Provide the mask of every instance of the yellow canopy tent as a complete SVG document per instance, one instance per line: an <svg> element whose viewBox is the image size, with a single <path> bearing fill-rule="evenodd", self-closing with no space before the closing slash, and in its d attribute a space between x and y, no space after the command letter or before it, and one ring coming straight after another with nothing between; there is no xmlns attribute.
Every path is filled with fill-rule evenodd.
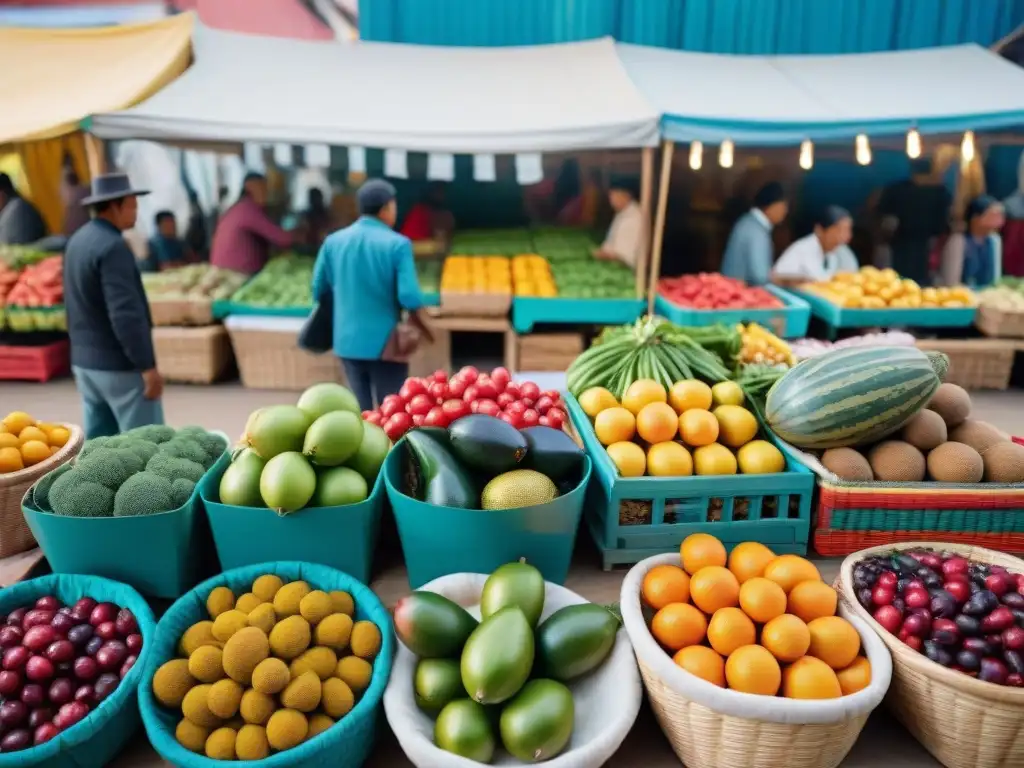
<svg viewBox="0 0 1024 768"><path fill-rule="evenodd" d="M69 154L81 179L90 178L80 120L93 113L121 110L146 99L180 75L190 62L193 14L182 14L155 22L112 27L56 30L0 27L0 157L16 153L28 182L25 194L39 209L52 233L60 231L63 209L60 192L61 167L65 153Z"/></svg>

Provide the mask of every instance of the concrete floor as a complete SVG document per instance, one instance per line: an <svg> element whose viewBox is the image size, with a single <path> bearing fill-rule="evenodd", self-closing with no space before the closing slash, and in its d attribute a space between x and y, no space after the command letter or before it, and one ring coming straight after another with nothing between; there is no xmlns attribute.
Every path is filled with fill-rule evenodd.
<svg viewBox="0 0 1024 768"><path fill-rule="evenodd" d="M197 424L233 435L240 434L250 412L264 405L294 401L296 394L247 390L236 383L209 387L169 386L163 399L167 423L179 426ZM922 768L940 765L918 745L886 711L881 710L872 717L854 749L843 763L843 768L873 768L878 765ZM23 410L45 421L80 422L81 410L73 384L66 380L43 385L0 382L0 412ZM616 768L664 768L680 764L646 706L632 733L608 766ZM594 602L616 602L624 570L603 573L588 538L584 533L579 543L577 557L566 586ZM975 417L992 422L1011 434L1024 435L1024 394L1017 392L977 393L973 396ZM372 586L386 604L391 605L409 589L405 571L400 561L380 571ZM142 737L110 768L170 766L156 756ZM401 768L409 765L388 730L367 768ZM827 580L835 577L838 561L820 562L823 575Z"/></svg>

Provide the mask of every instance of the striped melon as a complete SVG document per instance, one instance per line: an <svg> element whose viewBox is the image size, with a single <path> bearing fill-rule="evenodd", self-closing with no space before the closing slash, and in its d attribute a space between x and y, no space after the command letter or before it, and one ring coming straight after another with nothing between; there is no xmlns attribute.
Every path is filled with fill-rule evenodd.
<svg viewBox="0 0 1024 768"><path fill-rule="evenodd" d="M940 352L925 352L913 347L852 347L833 351L800 363L776 382L767 395L765 415L768 424L779 437L797 447L814 450L871 444L896 431L930 401L948 368L948 358Z"/></svg>

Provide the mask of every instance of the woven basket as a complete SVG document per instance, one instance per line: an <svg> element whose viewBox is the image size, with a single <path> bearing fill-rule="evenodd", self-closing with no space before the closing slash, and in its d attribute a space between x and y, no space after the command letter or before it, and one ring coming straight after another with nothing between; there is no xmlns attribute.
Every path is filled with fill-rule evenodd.
<svg viewBox="0 0 1024 768"><path fill-rule="evenodd" d="M154 326L160 327L167 326L195 326L208 325L214 322L213 313L213 301L209 299L156 299L149 302L150 313Z"/></svg>
<svg viewBox="0 0 1024 768"><path fill-rule="evenodd" d="M75 425L67 425L71 433L68 442L47 460L19 471L0 475L0 559L23 552L36 546L36 541L29 529L22 513L22 501L25 494L41 477L74 458L79 452L84 442L84 434L81 428Z"/></svg>
<svg viewBox="0 0 1024 768"><path fill-rule="evenodd" d="M1013 342L996 339L940 339L936 340L919 340L916 345L920 349L928 351L941 351L949 357L949 371L944 378L944 382L956 384L968 390L981 389L1006 390L1009 386L1016 348Z"/></svg>
<svg viewBox="0 0 1024 768"><path fill-rule="evenodd" d="M248 388L300 391L320 382L345 382L339 358L333 354L315 355L298 348L296 332L228 328L243 385Z"/></svg>
<svg viewBox="0 0 1024 768"><path fill-rule="evenodd" d="M836 768L852 748L871 712L880 704L888 688L892 671L889 653L867 623L854 616L845 615L860 633L863 648L872 667L872 681L866 689L840 699L825 701L793 700L723 690L677 667L667 653L657 644L647 627L640 603L640 591L645 574L657 565L680 565L679 554L664 554L645 559L632 568L623 582L620 603L624 625L633 645L652 708L674 751L688 768Z"/></svg>
<svg viewBox="0 0 1024 768"><path fill-rule="evenodd" d="M975 319L975 324L978 329L987 336L999 338L1024 338L1024 311L1004 310L989 306L981 305L978 310Z"/></svg>
<svg viewBox="0 0 1024 768"><path fill-rule="evenodd" d="M861 560L877 554L922 547L929 547L954 552L977 562L1001 565L1014 572L1024 573L1024 561L992 550L946 543L909 542L865 549L848 556L841 566L838 587L846 608L871 626L891 651L893 666L892 683L887 701L892 712L935 758L948 768L1007 768L1024 765L1024 689L1006 687L980 681L962 673L945 668L912 649L881 627L857 601L852 582L853 567Z"/></svg>
<svg viewBox="0 0 1024 768"><path fill-rule="evenodd" d="M230 340L227 332L222 325L209 325L201 327L158 327L153 329L153 342L159 371L167 381L206 384L213 383L227 374L234 360Z"/></svg>

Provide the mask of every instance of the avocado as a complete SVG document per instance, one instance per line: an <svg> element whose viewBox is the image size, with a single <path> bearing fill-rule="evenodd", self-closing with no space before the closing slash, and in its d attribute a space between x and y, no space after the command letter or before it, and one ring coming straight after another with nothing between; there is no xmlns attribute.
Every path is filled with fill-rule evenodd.
<svg viewBox="0 0 1024 768"><path fill-rule="evenodd" d="M463 684L472 699L482 704L496 704L506 701L517 693L529 677L534 661L534 637L532 628L522 610L515 606L509 606L484 620L468 639L462 653L460 667Z"/></svg>
<svg viewBox="0 0 1024 768"><path fill-rule="evenodd" d="M584 452L564 431L545 426L535 426L524 429L521 433L526 440L528 447L526 456L521 464L522 468L531 469L541 472L557 483L568 478L578 479Z"/></svg>
<svg viewBox="0 0 1024 768"><path fill-rule="evenodd" d="M505 748L514 757L526 763L538 763L555 757L566 747L572 735L574 722L574 704L571 692L564 684L546 678L529 681L516 696L505 706L500 719L500 734Z"/></svg>
<svg viewBox="0 0 1024 768"><path fill-rule="evenodd" d="M418 662L414 675L414 695L417 706L427 714L435 715L449 703L455 699L464 697L465 692L462 684L459 661L452 659L422 659Z"/></svg>
<svg viewBox="0 0 1024 768"><path fill-rule="evenodd" d="M420 659L457 658L468 638L480 623L462 607L441 595L427 591L415 591L398 601L394 611L394 622L396 634L406 647Z"/></svg>
<svg viewBox="0 0 1024 768"><path fill-rule="evenodd" d="M407 448L407 455L411 460L413 467L414 486L411 490L414 497L432 505L465 509L478 508L479 495L475 484L452 453L444 444L439 436L429 431L414 428L404 438Z"/></svg>
<svg viewBox="0 0 1024 768"><path fill-rule="evenodd" d="M436 721L434 731L434 742L440 749L480 763L491 763L496 746L494 730L483 706L469 699L460 699L451 702L441 710Z"/></svg>
<svg viewBox="0 0 1024 768"><path fill-rule="evenodd" d="M614 647L620 621L607 608L591 603L566 606L555 612L541 623L536 632L536 652L539 671L546 676L562 682L567 682L584 675L600 666L607 658Z"/></svg>
<svg viewBox="0 0 1024 768"><path fill-rule="evenodd" d="M491 477L516 468L526 455L528 447L526 439L519 430L501 419L484 414L471 414L458 419L448 429L449 440L453 451L463 464Z"/></svg>
<svg viewBox="0 0 1024 768"><path fill-rule="evenodd" d="M484 585L481 596L481 615L484 620L508 606L515 606L522 610L530 626L535 628L543 611L545 596L545 584L543 576L537 568L522 561L502 565L489 576Z"/></svg>

